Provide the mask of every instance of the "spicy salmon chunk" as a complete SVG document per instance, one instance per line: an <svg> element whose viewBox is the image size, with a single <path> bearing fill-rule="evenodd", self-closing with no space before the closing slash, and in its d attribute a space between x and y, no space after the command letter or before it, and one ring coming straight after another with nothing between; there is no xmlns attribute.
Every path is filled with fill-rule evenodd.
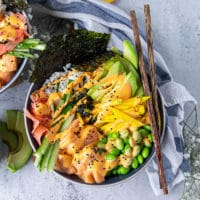
<svg viewBox="0 0 200 200"><path fill-rule="evenodd" d="M6 54L4 55L0 58L0 71L5 72L12 72L17 70L18 64L18 59L14 56Z"/></svg>
<svg viewBox="0 0 200 200"><path fill-rule="evenodd" d="M1 86L6 84L6 83L10 81L14 74L14 72L4 72L0 71L0 84Z"/></svg>

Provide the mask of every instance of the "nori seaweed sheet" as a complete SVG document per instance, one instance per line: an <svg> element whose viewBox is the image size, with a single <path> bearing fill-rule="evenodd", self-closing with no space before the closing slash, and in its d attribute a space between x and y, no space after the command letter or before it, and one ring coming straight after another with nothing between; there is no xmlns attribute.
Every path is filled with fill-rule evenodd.
<svg viewBox="0 0 200 200"><path fill-rule="evenodd" d="M110 39L110 34L101 33L97 33L92 31L82 30L76 30L68 35L60 35L52 37L47 44L47 50L43 51L37 60L35 66L35 70L34 70L30 79L31 82L40 83L40 84L50 77L53 72L59 71L63 71L63 66L70 63L74 66L78 67L82 66L85 71L91 71L91 69L87 69L87 65L93 66L93 68L96 67L95 63L99 64L109 58L113 56L113 53L106 51L107 46Z"/></svg>
<svg viewBox="0 0 200 200"><path fill-rule="evenodd" d="M28 4L26 0L3 0L3 4L7 5L6 6L6 9L10 11L11 10L25 10L28 6Z"/></svg>

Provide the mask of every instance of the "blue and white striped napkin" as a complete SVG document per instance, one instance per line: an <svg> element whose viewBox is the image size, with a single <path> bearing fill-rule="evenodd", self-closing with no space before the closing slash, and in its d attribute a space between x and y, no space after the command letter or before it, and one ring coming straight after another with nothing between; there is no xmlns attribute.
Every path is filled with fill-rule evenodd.
<svg viewBox="0 0 200 200"><path fill-rule="evenodd" d="M157 83L163 97L167 115L165 136L162 145L164 165L168 187L169 191L177 184L184 180L184 173L188 168L188 162L183 159L184 143L182 133L184 114L184 105L188 102L196 103L195 100L183 86L173 81L170 73L163 59L158 52L154 51L155 61L156 67ZM114 46L122 50L122 41L126 39L133 41L133 35L129 15L115 6L96 0L29 0L30 3L36 4L37 10L53 16L69 19L76 23L77 27L80 28L91 30L99 32L111 33L111 37L110 46ZM155 194L158 195L162 193L160 186L157 168L156 159L155 157L151 164L146 168L146 172L149 178L150 183ZM147 62L147 45L144 39L140 37L145 59ZM145 33L140 33L141 35L145 35Z"/></svg>

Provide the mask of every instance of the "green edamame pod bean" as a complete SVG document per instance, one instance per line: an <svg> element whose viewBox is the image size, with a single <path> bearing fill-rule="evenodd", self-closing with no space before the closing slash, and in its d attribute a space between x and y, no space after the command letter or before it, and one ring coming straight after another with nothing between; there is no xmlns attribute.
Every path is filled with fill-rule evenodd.
<svg viewBox="0 0 200 200"><path fill-rule="evenodd" d="M120 150L123 150L124 146L124 141L120 138L118 138L115 143L116 148Z"/></svg>
<svg viewBox="0 0 200 200"><path fill-rule="evenodd" d="M134 146L134 142L133 137L129 137L128 141L129 141L130 146L133 147Z"/></svg>
<svg viewBox="0 0 200 200"><path fill-rule="evenodd" d="M128 151L131 147L130 144L126 144L124 148L124 152Z"/></svg>
<svg viewBox="0 0 200 200"><path fill-rule="evenodd" d="M149 133L149 131L143 128L141 128L137 131L143 136L147 136Z"/></svg>
<svg viewBox="0 0 200 200"><path fill-rule="evenodd" d="M108 139L115 140L118 138L119 138L119 133L118 132L115 132L108 134Z"/></svg>
<svg viewBox="0 0 200 200"><path fill-rule="evenodd" d="M152 145L152 144L149 140L149 139L145 137L143 140L143 142L145 146L150 148Z"/></svg>
<svg viewBox="0 0 200 200"><path fill-rule="evenodd" d="M145 161L144 160L141 154L140 153L137 157L139 164L141 164Z"/></svg>
<svg viewBox="0 0 200 200"><path fill-rule="evenodd" d="M106 155L106 160L112 161L116 159L116 155L109 153L107 154Z"/></svg>
<svg viewBox="0 0 200 200"><path fill-rule="evenodd" d="M134 131L136 132L133 132L133 141L134 139L137 143L141 143L142 139L141 135L138 131Z"/></svg>
<svg viewBox="0 0 200 200"><path fill-rule="evenodd" d="M130 169L131 168L126 168L122 166L120 166L117 171L119 175L124 175L128 173L129 173Z"/></svg>
<svg viewBox="0 0 200 200"><path fill-rule="evenodd" d="M149 125L144 125L143 128L144 128L150 132L151 132L151 126Z"/></svg>
<svg viewBox="0 0 200 200"><path fill-rule="evenodd" d="M143 151L142 149L142 154L143 158L147 158L148 157L150 152L148 147L144 147Z"/></svg>
<svg viewBox="0 0 200 200"><path fill-rule="evenodd" d="M140 153L141 147L140 145L136 145L133 147L132 156L135 157Z"/></svg>
<svg viewBox="0 0 200 200"><path fill-rule="evenodd" d="M128 144L127 143L123 151L123 153L127 156L131 156L132 154L132 149L130 145Z"/></svg>
<svg viewBox="0 0 200 200"><path fill-rule="evenodd" d="M106 144L107 142L107 137L104 137L104 138L100 140L103 144Z"/></svg>
<svg viewBox="0 0 200 200"><path fill-rule="evenodd" d="M129 144L129 138L125 138L123 139L125 144Z"/></svg>
<svg viewBox="0 0 200 200"><path fill-rule="evenodd" d="M104 148L106 143L107 143L107 137L106 137L102 139L98 142L97 146L100 148Z"/></svg>
<svg viewBox="0 0 200 200"><path fill-rule="evenodd" d="M130 133L129 132L127 129L120 132L121 139L122 137L123 139L128 137Z"/></svg>
<svg viewBox="0 0 200 200"><path fill-rule="evenodd" d="M134 169L138 168L139 164L138 159L136 158L134 158L132 162L132 168Z"/></svg>
<svg viewBox="0 0 200 200"><path fill-rule="evenodd" d="M150 142L153 142L153 138L152 134L148 134L148 136L147 137Z"/></svg>
<svg viewBox="0 0 200 200"><path fill-rule="evenodd" d="M120 154L120 150L116 148L112 149L109 153L114 155L117 156Z"/></svg>

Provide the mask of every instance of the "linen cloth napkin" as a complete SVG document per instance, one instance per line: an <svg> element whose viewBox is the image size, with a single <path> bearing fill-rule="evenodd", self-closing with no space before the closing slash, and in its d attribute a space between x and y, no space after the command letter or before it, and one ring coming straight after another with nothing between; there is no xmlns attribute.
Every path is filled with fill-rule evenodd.
<svg viewBox="0 0 200 200"><path fill-rule="evenodd" d="M184 105L188 102L196 103L195 100L183 86L173 81L172 77L166 64L161 56L158 52L154 51L157 84L163 98L166 114L166 127L162 147L164 166L169 191L177 184L184 180L184 172L188 170L188 162L183 158L184 147L184 143L182 134L184 114ZM86 29L99 32L111 33L111 38L109 46L114 46L121 50L122 50L122 41L126 39L130 40L134 43L129 15L117 7L97 0L29 0L29 3L36 4L37 10L53 16L72 20L77 26L77 28ZM147 174L152 188L156 195L162 194L162 190L160 188L156 159L155 157L145 170ZM147 63L147 45L144 39L140 36L143 51L145 60ZM140 35L145 35L145 33L140 33Z"/></svg>

